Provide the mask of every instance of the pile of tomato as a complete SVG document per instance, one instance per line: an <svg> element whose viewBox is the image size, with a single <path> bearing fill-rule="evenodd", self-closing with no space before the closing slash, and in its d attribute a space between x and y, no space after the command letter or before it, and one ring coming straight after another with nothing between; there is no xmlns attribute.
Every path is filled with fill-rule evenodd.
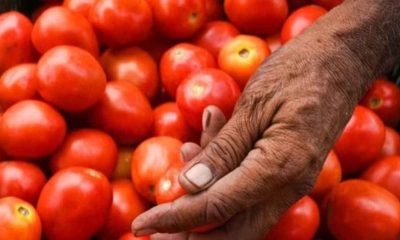
<svg viewBox="0 0 400 240"><path fill-rule="evenodd" d="M172 201L186 193L176 179L184 163L179 149L185 141L199 143L202 126L202 112L207 105L218 106L229 119L244 86L261 63L284 44L303 32L317 19L342 2L341 0L163 0L66 0L43 2L30 16L14 11L2 13L0 19L0 239L36 240L43 238L51 240L90 239L108 240L149 239L148 237L135 238L130 231L130 224L134 218L156 204ZM400 136L395 129L400 119L400 89L386 78L382 77L376 81L355 110L349 122L328 156L312 191L287 210L278 223L266 236L268 240L328 238L345 239L396 239L400 232ZM208 231L209 226L195 231Z"/></svg>

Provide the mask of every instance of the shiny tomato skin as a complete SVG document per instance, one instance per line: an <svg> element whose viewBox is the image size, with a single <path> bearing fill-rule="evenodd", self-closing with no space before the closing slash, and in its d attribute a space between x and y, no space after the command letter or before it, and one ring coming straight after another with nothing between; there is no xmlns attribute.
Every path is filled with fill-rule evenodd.
<svg viewBox="0 0 400 240"><path fill-rule="evenodd" d="M280 29L286 18L288 14L288 5L287 0L248 0L244 1L232 0L224 0L224 6L225 12L230 21L242 31L246 33L257 35L263 35L276 33Z"/></svg>
<svg viewBox="0 0 400 240"><path fill-rule="evenodd" d="M139 142L146 138L151 132L153 121L153 113L149 102L142 92L136 86L129 82L125 81L113 81L107 83L105 94L101 100L89 111L89 123L93 126L108 132L119 144L134 144Z"/></svg>
<svg viewBox="0 0 400 240"><path fill-rule="evenodd" d="M344 0L313 0L313 2L329 10L341 4Z"/></svg>
<svg viewBox="0 0 400 240"><path fill-rule="evenodd" d="M400 205L398 200L395 196L385 189L376 184L361 180L348 180L337 185L329 195L324 204L327 211L327 221L328 227L335 239L342 240L350 240L359 239L368 240L377 239L396 240L400 232Z"/></svg>
<svg viewBox="0 0 400 240"><path fill-rule="evenodd" d="M29 99L33 99L37 97L37 87L36 64L31 64L27 63L25 64L21 64L10 68L1 75L0 80L0 109L4 110L16 103L20 101Z"/></svg>
<svg viewBox="0 0 400 240"><path fill-rule="evenodd" d="M118 150L118 158L116 166L113 173L112 179L116 180L117 179L131 179L131 166L132 154L134 150L134 148L128 147L120 147Z"/></svg>
<svg viewBox="0 0 400 240"><path fill-rule="evenodd" d="M59 6L62 4L58 2L48 2L39 6L32 12L31 17L32 21L34 22L38 21L37 20L42 14L44 12L48 9L52 7Z"/></svg>
<svg viewBox="0 0 400 240"><path fill-rule="evenodd" d="M205 6L207 18L208 21L212 21L219 20L223 19L224 16L223 1L219 0L205 0Z"/></svg>
<svg viewBox="0 0 400 240"><path fill-rule="evenodd" d="M279 31L278 33L271 35L265 38L265 40L271 52L271 53L275 51L281 47L282 45L282 43L280 37L281 33Z"/></svg>
<svg viewBox="0 0 400 240"><path fill-rule="evenodd" d="M41 101L35 100L25 100L15 104L6 110L1 117L0 126L0 145L7 155L14 158L27 159L35 159L45 157L56 151L63 141L66 131L66 122L60 113L59 113L49 105Z"/></svg>
<svg viewBox="0 0 400 240"><path fill-rule="evenodd" d="M73 11L82 15L87 18L88 18L89 12L91 8L92 8L96 1L97 0L64 0L63 2L63 6Z"/></svg>
<svg viewBox="0 0 400 240"><path fill-rule="evenodd" d="M5 197L0 199L0 227L0 239L21 240L41 240L41 222L38 214L33 206L27 202L15 197Z"/></svg>
<svg viewBox="0 0 400 240"><path fill-rule="evenodd" d="M86 110L100 100L103 95L107 81L106 76L99 62L90 54L86 51L73 46L58 46L50 50L43 55L39 61L37 68L38 90L42 98L59 109L69 112L81 112Z"/></svg>
<svg viewBox="0 0 400 240"><path fill-rule="evenodd" d="M395 130L389 127L385 127L385 138L381 153L381 157L397 155L400 155L400 137L399 133Z"/></svg>
<svg viewBox="0 0 400 240"><path fill-rule="evenodd" d="M123 49L109 49L104 52L100 60L109 80L124 81L130 81L144 93L149 100L154 99L158 91L158 73L157 64L153 58L145 51L137 47L131 47Z"/></svg>
<svg viewBox="0 0 400 240"><path fill-rule="evenodd" d="M131 233L133 232L128 232L126 233L119 238L118 240L150 240L150 237L148 236L140 237L136 237Z"/></svg>
<svg viewBox="0 0 400 240"><path fill-rule="evenodd" d="M112 204L112 188L106 177L98 171L92 169L80 167L72 167L61 170L51 177L44 187L39 198L37 206L37 211L42 221L44 237L49 240L71 240L69 239L81 240L88 239L96 233L106 221Z"/></svg>
<svg viewBox="0 0 400 240"><path fill-rule="evenodd" d="M44 11L34 24L32 32L32 41L35 47L40 54L43 54L54 47L62 45L69 45L78 47L88 51L94 56L98 56L99 52L99 48L95 32L87 19L79 14L72 11L65 7L59 6L55 6Z"/></svg>
<svg viewBox="0 0 400 240"><path fill-rule="evenodd" d="M347 124L341 135L334 145L334 150L339 158L343 172L343 174L355 173L365 168L380 156L384 142L385 136L385 127L383 123L375 113L365 107L357 106L350 120Z"/></svg>
<svg viewBox="0 0 400 240"><path fill-rule="evenodd" d="M174 167L169 168L165 173L165 174L158 182L155 187L155 193L156 203L159 204L171 202L186 194L186 191L180 186L178 178L181 170L181 167L183 167L183 163L182 166Z"/></svg>
<svg viewBox="0 0 400 240"><path fill-rule="evenodd" d="M168 50L164 54L161 59L160 66L160 70L161 80L164 87L170 96L175 98L177 89L180 83L192 72L199 69L216 67L216 63L211 53L204 49L194 45L186 43L179 43Z"/></svg>

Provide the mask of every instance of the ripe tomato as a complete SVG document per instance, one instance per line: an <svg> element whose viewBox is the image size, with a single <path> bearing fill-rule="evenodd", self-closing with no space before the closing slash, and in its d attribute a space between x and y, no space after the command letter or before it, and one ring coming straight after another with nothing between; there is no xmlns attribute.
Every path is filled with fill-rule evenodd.
<svg viewBox="0 0 400 240"><path fill-rule="evenodd" d="M64 0L63 2L63 6L70 9L71 10L82 15L87 18L88 18L89 13L91 8L92 8L96 1L97 0Z"/></svg>
<svg viewBox="0 0 400 240"><path fill-rule="evenodd" d="M385 138L381 153L381 157L388 156L396 155L400 155L400 136L398 132L393 129L389 127L385 127Z"/></svg>
<svg viewBox="0 0 400 240"><path fill-rule="evenodd" d="M228 74L218 69L208 68L193 72L182 82L177 91L177 104L188 124L194 129L198 131L202 131L202 115L205 108L210 105L213 105L221 109L227 119L229 119L233 111L235 105L240 95L240 89L233 79Z"/></svg>
<svg viewBox="0 0 400 240"><path fill-rule="evenodd" d="M155 28L157 32L166 37L173 39L179 39L191 37L194 34L203 26L207 19L205 0L148 0L152 8L154 17L155 24Z"/></svg>
<svg viewBox="0 0 400 240"><path fill-rule="evenodd" d="M135 85L150 99L154 99L158 91L158 75L157 64L149 54L143 50L137 47L129 47L131 48L119 49L109 49L104 52L100 60L109 80L117 80L130 81Z"/></svg>
<svg viewBox="0 0 400 240"><path fill-rule="evenodd" d="M154 203L155 201L155 187L159 181L164 175L167 170L172 167L179 167L184 165L180 150L182 142L176 139L169 137L162 137L155 137L147 139L140 144L133 153L131 167L131 174L133 182L137 191L148 200Z"/></svg>
<svg viewBox="0 0 400 240"><path fill-rule="evenodd" d="M20 199L13 197L6 197L0 199L0 227L0 239L25 240L41 240L41 224L40 219L36 211L32 205Z"/></svg>
<svg viewBox="0 0 400 240"><path fill-rule="evenodd" d="M114 170L118 156L118 149L114 140L107 134L101 131L90 129L79 129L81 130L76 130L69 133L60 149L54 154L49 163L51 169L53 173L65 168L73 166L87 167L102 172L106 177L110 177Z"/></svg>
<svg viewBox="0 0 400 240"><path fill-rule="evenodd" d="M149 102L147 99L139 89L131 83L126 81L114 81L107 83L105 94L99 103L96 104L91 110L89 114L89 121L92 126L99 128L111 134L118 143L125 144L131 144L138 143L149 135L152 128L153 120L153 113Z"/></svg>
<svg viewBox="0 0 400 240"><path fill-rule="evenodd" d="M365 107L357 106L350 120L347 124L342 134L335 144L334 149L335 153L338 155L341 165L344 174L355 173L363 169L369 165L380 156L385 137L385 128L383 123L375 113Z"/></svg>
<svg viewBox="0 0 400 240"><path fill-rule="evenodd" d="M248 0L244 1L230 0L225 0L224 4L225 12L231 22L235 25L241 30L247 33L260 35L267 34L271 34L275 33L279 30L286 18L288 14L288 5L287 0Z"/></svg>
<svg viewBox="0 0 400 240"><path fill-rule="evenodd" d="M150 240L150 237L148 236L140 237L136 237L131 233L133 232L128 232L126 233L119 238L118 240Z"/></svg>
<svg viewBox="0 0 400 240"><path fill-rule="evenodd" d="M178 179L180 171L183 166L182 164L182 166L174 167L169 168L165 173L164 176L162 176L158 182L155 187L154 194L155 192L156 203L159 204L171 202L182 196L186 194L186 192L180 185Z"/></svg>
<svg viewBox="0 0 400 240"><path fill-rule="evenodd" d="M392 194L383 188L373 183L361 180L348 180L337 185L329 195L324 205L327 210L327 221L328 227L335 239L342 240L349 240L360 239L367 240L378 239L395 240L399 236L400 230L400 205L398 199Z"/></svg>
<svg viewBox="0 0 400 240"><path fill-rule="evenodd" d="M44 11L34 24L32 32L32 42L39 53L43 54L47 51L56 46L65 45L72 45L86 50L95 56L98 56L99 52L99 48L94 30L86 18L77 13L73 12L67 8L60 6L52 7Z"/></svg>
<svg viewBox="0 0 400 240"><path fill-rule="evenodd" d="M117 180L111 183L113 193L113 197L111 209L109 215L105 224L97 234L99 240L104 240L117 239L122 236L125 232L129 231L131 226L132 220L136 218L140 214L147 210L149 207L148 203L143 200L135 190L133 185L131 181L127 179L123 180Z"/></svg>
<svg viewBox="0 0 400 240"><path fill-rule="evenodd" d="M280 37L281 33L279 32L277 33L269 36L265 38L265 40L271 52L273 52L280 48L282 45Z"/></svg>
<svg viewBox="0 0 400 240"><path fill-rule="evenodd" d="M217 59L220 51L225 44L229 41L235 37L240 33L235 26L228 22L224 21L214 21L212 22L208 22L196 36L193 40L193 43L207 50Z"/></svg>
<svg viewBox="0 0 400 240"><path fill-rule="evenodd" d="M361 104L367 107L376 113L383 121L387 125L394 127L399 123L400 117L400 89L393 83L389 81L385 78L380 78L374 82L364 98L362 99Z"/></svg>
<svg viewBox="0 0 400 240"><path fill-rule="evenodd" d="M104 93L106 82L106 76L101 66L95 58L87 52L76 47L70 46L59 46L52 49L42 56L38 63L37 69L38 85L38 90L43 99L56 107L68 112L80 112L87 109L100 100Z"/></svg>
<svg viewBox="0 0 400 240"><path fill-rule="evenodd" d="M294 239L299 240L311 240L316 233L320 223L320 216L318 206L310 197L306 196L298 201L287 210L281 217L279 221L270 231L267 235L265 239L268 240L290 240Z"/></svg>
<svg viewBox="0 0 400 240"><path fill-rule="evenodd" d="M313 2L329 10L335 7L336 6L340 5L344 0L313 0Z"/></svg>
<svg viewBox="0 0 400 240"><path fill-rule="evenodd" d="M31 42L31 34L33 26L31 22L28 18L21 14L12 10L11 12L0 14L0 75L9 68L18 64L26 62L33 62L34 58L34 50L33 46Z"/></svg>
<svg viewBox="0 0 400 240"><path fill-rule="evenodd" d="M118 47L135 44L145 39L150 33L152 28L153 22L152 12L149 4L147 0L97 0L89 12L89 19L95 29L100 41L110 47Z"/></svg>
<svg viewBox="0 0 400 240"><path fill-rule="evenodd" d="M88 239L96 233L105 223L109 213L112 201L112 189L110 184L105 176L99 172L92 169L80 167L71 167L60 171L53 175L44 187L41 193L38 201L37 210L43 225L43 232L47 240L53 240Z"/></svg>
<svg viewBox="0 0 400 240"><path fill-rule="evenodd" d="M131 164L132 154L134 150L133 148L127 147L120 147L118 150L118 158L117 162L112 178L115 179L130 179L131 177Z"/></svg>
<svg viewBox="0 0 400 240"><path fill-rule="evenodd" d="M205 6L207 18L208 21L213 21L223 19L224 15L223 5L223 1L221 0L205 0Z"/></svg>
<svg viewBox="0 0 400 240"><path fill-rule="evenodd" d="M314 199L318 200L322 200L336 185L340 183L342 176L342 172L339 160L334 152L335 151L330 151L323 165L322 169L310 194Z"/></svg>
<svg viewBox="0 0 400 240"><path fill-rule="evenodd" d="M0 109L6 109L12 105L20 101L28 99L36 98L37 94L36 91L37 89L36 64L21 64L13 67L9 69L3 73L0 78Z"/></svg>
<svg viewBox="0 0 400 240"><path fill-rule="evenodd" d="M185 43L181 43L174 46L164 53L161 60L160 65L160 72L162 83L166 90L170 96L175 97L176 95L176 91L179 85L183 80L187 76L192 72L196 70L211 67L217 66L213 57L208 51L204 49L191 44Z"/></svg>
<svg viewBox="0 0 400 240"><path fill-rule="evenodd" d="M239 35L224 45L219 54L218 60L218 64L221 69L231 75L239 85L242 90L249 80L249 79L255 72L263 61L270 55L270 51L266 42L262 39L254 36L246 35Z"/></svg>
<svg viewBox="0 0 400 240"><path fill-rule="evenodd" d="M283 26L281 32L281 40L283 44L287 42L291 39L299 35L303 32L319 18L327 13L327 10L319 6L313 5L309 5L300 8L295 11L288 17Z"/></svg>
<svg viewBox="0 0 400 240"><path fill-rule="evenodd" d="M63 142L66 131L66 125L65 121L61 115L49 105L43 102L35 100L26 100L15 104L6 110L1 117L0 126L0 145L7 155L14 158L29 159L35 159L47 156L54 152Z"/></svg>

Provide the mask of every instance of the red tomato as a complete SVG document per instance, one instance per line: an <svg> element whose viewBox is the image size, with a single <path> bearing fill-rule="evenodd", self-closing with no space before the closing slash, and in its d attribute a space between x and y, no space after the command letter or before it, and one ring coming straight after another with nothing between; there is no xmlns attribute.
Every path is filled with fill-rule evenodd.
<svg viewBox="0 0 400 240"><path fill-rule="evenodd" d="M30 20L23 15L15 11L11 11L6 13L0 14L0 75L9 68L18 64L26 62L33 62L34 58L34 49L31 40L32 24Z"/></svg>
<svg viewBox="0 0 400 240"><path fill-rule="evenodd" d="M335 7L336 6L340 5L344 0L313 0L313 2L321 6L322 6L327 9L331 9Z"/></svg>
<svg viewBox="0 0 400 240"><path fill-rule="evenodd" d="M280 48L282 45L280 38L281 33L279 32L277 33L269 36L265 38L265 40L271 52L273 52Z"/></svg>
<svg viewBox="0 0 400 240"><path fill-rule="evenodd" d="M202 30L197 34L193 40L193 43L207 50L217 59L220 51L224 45L239 34L239 30L235 26L228 22L224 21L214 21L212 22L208 22Z"/></svg>
<svg viewBox="0 0 400 240"><path fill-rule="evenodd" d="M223 2L222 0L205 0L205 6L207 18L208 21L213 21L223 19L224 15Z"/></svg>
<svg viewBox="0 0 400 240"><path fill-rule="evenodd" d="M361 104L367 107L376 113L383 121L387 125L394 127L399 123L400 117L400 89L393 83L389 81L385 78L380 78L374 82L364 98L362 99Z"/></svg>
<svg viewBox="0 0 400 240"><path fill-rule="evenodd" d="M7 155L14 158L29 159L35 159L47 156L54 152L63 142L66 131L66 125L65 121L61 115L49 105L43 102L35 100L26 100L15 104L6 110L1 117L0 126L0 145Z"/></svg>
<svg viewBox="0 0 400 240"><path fill-rule="evenodd" d="M156 31L166 37L173 39L179 39L191 37L194 34L203 26L207 19L205 0L148 0L152 8L154 17Z"/></svg>
<svg viewBox="0 0 400 240"><path fill-rule="evenodd" d="M86 50L95 56L98 56L99 52L99 48L94 30L86 18L77 13L73 12L67 8L59 6L52 7L44 11L34 24L32 32L32 42L39 53L43 54L47 51L56 46L65 45L72 45Z"/></svg>
<svg viewBox="0 0 400 240"><path fill-rule="evenodd" d="M117 239L123 235L123 234L131 229L132 220L136 218L140 214L147 210L149 207L148 203L143 200L135 190L133 185L131 181L127 179L123 180L117 180L112 183L113 198L110 213L105 224L97 234L99 240L104 240Z"/></svg>
<svg viewBox="0 0 400 240"><path fill-rule="evenodd" d="M42 14L44 12L48 9L52 7L59 6L60 6L60 3L58 2L48 2L38 6L33 12L31 15L31 18L33 22L36 22L37 20Z"/></svg>
<svg viewBox="0 0 400 240"><path fill-rule="evenodd" d="M239 35L224 45L219 54L218 60L218 64L221 70L227 72L231 76L232 76L242 89L244 88L250 78L255 72L264 60L270 55L270 51L266 42L262 39L254 36L246 35Z"/></svg>
<svg viewBox="0 0 400 240"><path fill-rule="evenodd" d="M139 46L147 52L155 59L157 63L159 63L163 54L171 47L174 45L174 42L168 39L166 39L154 33L152 33L146 40L140 43Z"/></svg>
<svg viewBox="0 0 400 240"><path fill-rule="evenodd" d="M135 44L145 39L150 33L152 28L153 22L152 12L149 4L147 0L97 0L89 13L89 19L95 29L100 41L110 47L117 47Z"/></svg>
<svg viewBox="0 0 400 240"><path fill-rule="evenodd" d="M314 199L318 200L322 200L336 185L340 183L342 177L342 173L340 164L339 160L334 152L335 151L330 151L323 165L322 169L310 194Z"/></svg>
<svg viewBox="0 0 400 240"><path fill-rule="evenodd" d="M172 167L179 167L184 165L180 150L182 142L176 139L169 137L153 137L142 142L133 153L131 167L131 174L133 182L137 191L148 200L154 203L155 201L155 188L160 179L162 178L167 170Z"/></svg>
<svg viewBox="0 0 400 240"><path fill-rule="evenodd" d="M171 202L186 194L186 192L180 185L178 180L179 174L182 166L169 168L165 173L159 180L155 187L154 194L155 192L156 203L159 204Z"/></svg>
<svg viewBox="0 0 400 240"><path fill-rule="evenodd" d="M131 83L126 81L114 81L107 83L105 94L100 102L96 104L89 114L89 121L93 127L102 129L112 135L117 142L123 144L132 144L137 143L144 139L149 135L152 128L153 120L153 113L149 102L147 99L139 89Z"/></svg>
<svg viewBox="0 0 400 240"><path fill-rule="evenodd" d="M24 100L29 99L36 98L37 83L36 70L36 64L21 64L13 67L4 72L0 79L0 109L5 109L18 102Z"/></svg>
<svg viewBox="0 0 400 240"><path fill-rule="evenodd" d="M400 155L400 136L398 132L393 129L388 127L385 127L385 138L381 153L382 158L383 157L385 156Z"/></svg>
<svg viewBox="0 0 400 240"><path fill-rule="evenodd" d="M70 46L59 46L52 49L42 56L38 63L37 69L38 85L38 90L43 99L56 107L68 112L80 112L87 109L100 100L104 93L106 82L106 76L101 66L95 58L87 52L76 47Z"/></svg>
<svg viewBox="0 0 400 240"><path fill-rule="evenodd" d="M157 64L149 54L143 50L137 47L129 47L131 48L119 49L109 49L104 52L100 60L109 80L117 80L130 81L135 85L150 99L154 99L154 98L158 92L158 75Z"/></svg>
<svg viewBox="0 0 400 240"><path fill-rule="evenodd" d="M40 219L34 207L28 203L20 199L13 197L6 197L0 199L0 227L0 239L8 240L41 240L41 224Z"/></svg>
<svg viewBox="0 0 400 240"><path fill-rule="evenodd" d="M112 189L110 184L105 176L99 172L92 169L80 167L70 167L56 173L47 183L44 187L38 201L37 210L42 221L44 237L49 240L53 240L88 239L96 233L106 221L109 213L112 201Z"/></svg>
<svg viewBox="0 0 400 240"><path fill-rule="evenodd" d="M40 168L33 164L27 162L21 161L5 161L0 163L0 197L14 196L26 201L35 206L37 202L40 193L43 187L46 182L46 177Z"/></svg>
<svg viewBox="0 0 400 240"><path fill-rule="evenodd" d="M335 144L334 149L335 153L338 155L341 165L344 174L355 173L363 169L372 163L377 158L380 156L385 137L385 127L383 123L375 113L365 107L357 106L350 120L347 124L342 134Z"/></svg>
<svg viewBox="0 0 400 240"><path fill-rule="evenodd" d="M352 240L356 239L371 240L376 239L395 240L399 236L400 230L400 205L398 199L392 194L383 188L373 183L361 180L348 180L337 185L329 195L324 204L327 210L327 221L328 227L335 239L342 240Z"/></svg>
<svg viewBox="0 0 400 240"><path fill-rule="evenodd" d="M299 35L303 32L319 18L327 13L327 10L319 6L313 5L309 5L298 9L291 14L285 22L282 28L281 33L281 40L283 44L287 42L291 39Z"/></svg>
<svg viewBox="0 0 400 240"><path fill-rule="evenodd" d="M281 217L279 221L270 231L267 235L265 239L268 240L309 240L313 239L313 238L316 233L320 223L320 216L318 206L310 197L306 196L298 201L287 210Z"/></svg>
<svg viewBox="0 0 400 240"><path fill-rule="evenodd" d="M87 18L88 18L89 13L91 8L92 8L96 1L97 0L64 0L63 3L63 5L71 10L80 14Z"/></svg>
<svg viewBox="0 0 400 240"><path fill-rule="evenodd" d="M180 43L169 49L162 57L160 64L160 72L162 83L165 88L170 96L175 97L176 95L176 91L179 85L183 80L187 76L192 72L196 70L211 67L217 66L213 57L208 51L204 49L191 44L185 43Z"/></svg>
<svg viewBox="0 0 400 240"><path fill-rule="evenodd" d="M288 14L288 5L287 0L248 0L244 1L230 0L225 0L224 4L225 12L228 17L233 24L246 33L262 35L263 34L271 34L275 33L280 29Z"/></svg>
<svg viewBox="0 0 400 240"><path fill-rule="evenodd" d="M150 237L148 236L140 237L136 237L131 233L133 232L128 232L126 233L117 240L150 240Z"/></svg>
<svg viewBox="0 0 400 240"><path fill-rule="evenodd" d="M54 154L49 163L51 169L53 173L65 168L73 166L87 167L102 172L106 177L110 177L114 170L118 156L118 149L114 140L107 134L101 131L90 129L79 129L81 130L76 130L68 134L61 148Z"/></svg>
<svg viewBox="0 0 400 240"><path fill-rule="evenodd" d="M132 154L134 150L133 148L125 147L121 147L118 151L118 158L117 162L112 178L115 179L130 179L131 177L131 164Z"/></svg>

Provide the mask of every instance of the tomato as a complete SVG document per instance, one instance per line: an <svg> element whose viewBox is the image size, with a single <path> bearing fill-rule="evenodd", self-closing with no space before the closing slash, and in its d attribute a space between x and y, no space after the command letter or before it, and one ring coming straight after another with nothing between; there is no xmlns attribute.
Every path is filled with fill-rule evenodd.
<svg viewBox="0 0 400 240"><path fill-rule="evenodd" d="M164 53L161 60L160 65L160 70L161 80L163 85L170 96L175 97L176 95L176 91L179 85L183 80L187 76L192 72L196 70L211 67L215 67L216 65L215 61L212 55L208 51L204 49L191 44L185 43L181 43L174 46Z"/></svg>
<svg viewBox="0 0 400 240"><path fill-rule="evenodd" d="M60 6L60 3L58 2L48 2L38 6L37 7L32 13L31 16L32 21L34 22L38 21L37 20L42 14L44 12L48 9L55 6Z"/></svg>
<svg viewBox="0 0 400 240"><path fill-rule="evenodd" d="M154 33L152 33L146 40L140 43L139 46L148 53L155 59L157 63L159 63L163 54L171 47L175 44L173 41L162 37Z"/></svg>
<svg viewBox="0 0 400 240"><path fill-rule="evenodd" d="M320 223L320 218L318 206L310 197L306 196L298 201L289 208L281 217L278 222L270 231L267 235L265 239L268 240L290 240L294 239L299 240L311 240L316 233Z"/></svg>
<svg viewBox="0 0 400 240"><path fill-rule="evenodd" d="M93 169L103 173L106 177L110 177L114 170L118 156L118 149L114 140L107 134L101 131L90 129L79 129L81 130L76 130L69 133L60 149L54 154L49 163L52 171L54 173L59 170L73 166L79 166Z"/></svg>
<svg viewBox="0 0 400 240"><path fill-rule="evenodd" d="M118 143L125 144L132 144L137 143L144 139L149 135L152 128L153 120L153 113L149 102L147 99L139 89L131 83L126 81L113 81L108 83L107 84L105 94L99 103L96 104L91 110L89 114L89 121L92 126L99 128L111 134Z"/></svg>
<svg viewBox="0 0 400 240"><path fill-rule="evenodd" d="M33 46L31 42L31 34L33 26L31 22L28 18L21 14L12 10L11 12L0 14L0 75L9 68L18 64L26 62L34 62L34 50Z"/></svg>
<svg viewBox="0 0 400 240"><path fill-rule="evenodd" d="M233 77L238 84L243 89L246 84L250 78L255 72L264 60L270 55L270 51L266 42L262 39L254 36L246 35L239 35L234 38L224 45L219 54L218 60L218 64L221 70L226 72Z"/></svg>
<svg viewBox="0 0 400 240"><path fill-rule="evenodd" d="M322 6L327 9L331 9L335 7L336 6L340 5L344 0L313 0L313 2L321 6Z"/></svg>
<svg viewBox="0 0 400 240"><path fill-rule="evenodd" d="M36 211L32 205L20 199L13 197L6 197L0 199L0 227L0 239L25 240L41 240L41 224L40 219Z"/></svg>
<svg viewBox="0 0 400 240"><path fill-rule="evenodd" d="M281 33L281 40L283 44L287 42L291 39L299 35L303 32L319 18L327 13L327 10L319 6L315 5L309 5L300 8L293 12L288 18L285 22L282 28Z"/></svg>
<svg viewBox="0 0 400 240"><path fill-rule="evenodd" d="M63 6L75 12L79 13L85 17L88 18L89 13L94 4L95 4L96 0L64 0L63 2Z"/></svg>
<svg viewBox="0 0 400 240"><path fill-rule="evenodd" d="M384 156L400 155L400 136L398 132L393 129L389 127L385 127L385 138L381 153L382 158Z"/></svg>
<svg viewBox="0 0 400 240"><path fill-rule="evenodd" d="M223 2L222 0L205 0L205 6L207 18L208 21L220 20L221 19L224 17Z"/></svg>
<svg viewBox="0 0 400 240"><path fill-rule="evenodd" d="M130 179L131 177L131 164L132 154L134 150L133 148L127 147L122 147L118 149L118 158L117 162L112 178L115 179Z"/></svg>
<svg viewBox="0 0 400 240"><path fill-rule="evenodd" d="M37 70L38 86L38 90L43 99L56 107L68 112L80 112L86 110L100 100L104 93L106 82L106 76L100 65L96 59L86 51L72 46L59 46L52 49L42 56L38 63Z"/></svg>
<svg viewBox="0 0 400 240"><path fill-rule="evenodd" d="M143 200L135 190L133 185L131 181L126 179L127 180L117 180L111 183L112 184L113 198L110 213L105 224L102 228L97 235L99 240L103 240L117 239L130 229L133 218L134 219L149 208L148 204Z"/></svg>
<svg viewBox="0 0 400 240"><path fill-rule="evenodd" d="M162 35L168 38L174 39L178 39L187 38L193 36L205 23L207 19L205 0L148 0L152 8L154 17L156 31Z"/></svg>
<svg viewBox="0 0 400 240"><path fill-rule="evenodd" d="M314 199L319 200L323 199L336 185L340 183L342 177L342 173L340 164L339 160L334 152L335 151L330 151L323 165L322 169L310 194Z"/></svg>
<svg viewBox="0 0 400 240"><path fill-rule="evenodd" d="M265 40L271 52L273 52L280 48L282 45L280 38L281 33L279 32L277 33L269 36L265 38Z"/></svg>
<svg viewBox="0 0 400 240"><path fill-rule="evenodd" d="M239 30L235 26L228 22L224 21L214 21L212 22L208 22L203 28L195 37L193 40L193 43L209 51L214 57L216 60L218 57L218 55L223 46L229 41L238 35L239 35Z"/></svg>
<svg viewBox="0 0 400 240"><path fill-rule="evenodd" d="M133 232L128 232L126 233L117 240L150 240L150 237L148 236L140 237L136 237L131 233Z"/></svg>
<svg viewBox="0 0 400 240"><path fill-rule="evenodd" d="M47 156L54 152L63 142L66 131L66 125L65 121L61 115L49 105L43 102L35 100L26 100L15 104L5 111L1 118L0 125L0 145L7 155L11 157L25 159L35 159Z"/></svg>
<svg viewBox="0 0 400 240"><path fill-rule="evenodd" d="M178 180L179 174L182 166L178 167L172 167L168 169L163 177L161 177L157 184L156 184L154 192L155 193L156 203L159 204L171 202L182 196L186 194L186 192L180 185Z"/></svg>
<svg viewBox="0 0 400 240"><path fill-rule="evenodd" d="M376 158L380 156L385 137L385 127L383 123L375 113L365 107L357 106L350 120L347 124L341 135L334 146L334 152L338 155L341 165L344 174L355 173L363 169L372 163Z"/></svg>
<svg viewBox="0 0 400 240"><path fill-rule="evenodd" d="M80 167L71 167L62 170L53 175L44 187L40 195L37 206L37 211L42 221L44 236L49 240L58 239L56 240L84 239L88 239L96 233L106 221L109 213L112 201L112 189L110 184L105 176L99 172L92 169Z"/></svg>
<svg viewBox="0 0 400 240"><path fill-rule="evenodd" d="M324 204L327 210L327 221L328 227L335 239L341 240L345 240L364 239L362 240L376 239L395 240L399 236L400 230L400 205L398 199L392 194L383 188L373 183L361 180L349 180L341 183L335 187L326 200Z"/></svg>
<svg viewBox="0 0 400 240"><path fill-rule="evenodd" d="M137 47L129 47L131 48L119 49L109 49L104 52L100 60L109 80L117 80L130 81L134 84L150 99L154 99L158 91L158 73L157 64L153 58L145 51Z"/></svg>
<svg viewBox="0 0 400 240"><path fill-rule="evenodd" d="M0 78L0 109L6 109L12 105L20 101L28 99L36 98L37 94L36 92L37 88L36 64L21 64L13 67L9 69L3 73Z"/></svg>
<svg viewBox="0 0 400 240"><path fill-rule="evenodd" d="M145 39L150 34L153 24L152 12L149 4L147 0L97 0L89 12L89 19L95 29L100 41L110 47L118 47L135 44Z"/></svg>
<svg viewBox="0 0 400 240"><path fill-rule="evenodd" d="M374 82L364 98L362 99L361 104L367 107L376 113L383 121L387 125L394 127L399 123L400 117L400 89L396 85L385 78L380 78Z"/></svg>
<svg viewBox="0 0 400 240"><path fill-rule="evenodd" d="M266 34L271 34L275 33L279 30L286 18L288 14L288 5L287 0L248 0L244 1L230 0L225 0L224 4L225 12L228 17L233 24L246 33L261 35Z"/></svg>
<svg viewBox="0 0 400 240"><path fill-rule="evenodd" d="M164 175L167 170L172 167L179 167L183 165L183 161L180 150L182 142L176 139L170 137L166 137L155 137L147 139L140 144L133 153L131 167L131 174L134 185L137 191L148 200L154 203L155 201L155 187L159 181Z"/></svg>

